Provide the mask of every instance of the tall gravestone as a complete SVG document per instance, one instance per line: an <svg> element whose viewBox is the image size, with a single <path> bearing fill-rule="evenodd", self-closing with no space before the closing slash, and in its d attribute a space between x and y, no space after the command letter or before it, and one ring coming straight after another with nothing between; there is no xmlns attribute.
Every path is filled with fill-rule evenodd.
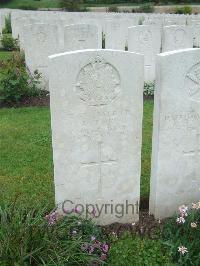
<svg viewBox="0 0 200 266"><path fill-rule="evenodd" d="M179 206L183 204L189 204L199 200L200 196L200 100L200 49L187 49L183 50L165 53L158 55L157 66L156 92L155 97L154 122L152 161L151 186L150 193L150 211L157 218L163 218L173 215Z"/></svg>
<svg viewBox="0 0 200 266"><path fill-rule="evenodd" d="M128 27L136 25L135 24L136 20L132 19L119 19L115 18L115 19L107 21L105 27L105 45L106 49L112 49L121 50L125 50L126 44L127 46L128 36Z"/></svg>
<svg viewBox="0 0 200 266"><path fill-rule="evenodd" d="M197 47L200 48L200 19L198 20L192 20L192 19L188 21L188 25L190 25L192 29L193 42L193 46L197 48Z"/></svg>
<svg viewBox="0 0 200 266"><path fill-rule="evenodd" d="M36 24L32 24L24 26L23 35L24 40L23 40L25 55L26 64L32 75L36 69L41 73L42 77L42 87L48 90L48 56L57 53L61 50L60 46L59 33L58 26L47 24L40 23Z"/></svg>
<svg viewBox="0 0 200 266"><path fill-rule="evenodd" d="M138 26L130 27L128 29L128 50L134 52L140 53L144 55L145 82L151 82L155 80L155 64L156 54L159 54L161 49L161 32L159 27L152 26L148 25L142 25Z"/></svg>
<svg viewBox="0 0 200 266"><path fill-rule="evenodd" d="M76 24L74 25L68 25L64 27L64 51L82 50L85 49L95 49L102 48L102 33L98 31L98 27L94 25L80 24Z"/></svg>
<svg viewBox="0 0 200 266"><path fill-rule="evenodd" d="M182 49L191 48L193 47L193 42L192 31L191 27L187 26L178 26L175 25L171 26L167 26L163 28L163 35L162 52L164 52Z"/></svg>
<svg viewBox="0 0 200 266"><path fill-rule="evenodd" d="M127 52L107 50L88 50L84 51L68 52L62 54L50 56L49 73L50 80L51 114L53 141L54 172L56 201L57 205L69 199L74 204L91 204L95 205L97 221L101 224L108 224L114 222L129 222L138 220L138 212L126 204L135 204L139 201L140 189L141 141L142 133L143 93L143 56ZM124 214L120 217L116 217L116 207L123 204ZM109 206L105 211L105 204L113 204L113 212ZM98 210L103 208L100 216ZM67 208L73 207L72 203Z"/></svg>

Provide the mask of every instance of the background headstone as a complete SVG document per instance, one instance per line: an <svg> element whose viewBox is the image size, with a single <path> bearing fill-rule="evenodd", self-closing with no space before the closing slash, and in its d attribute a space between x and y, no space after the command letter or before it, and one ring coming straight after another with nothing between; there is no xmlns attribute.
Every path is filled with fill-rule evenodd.
<svg viewBox="0 0 200 266"><path fill-rule="evenodd" d="M192 31L191 27L187 26L178 26L172 25L174 26L167 26L163 28L163 35L162 52L164 52L182 49L188 48L192 48L193 46L193 42Z"/></svg>
<svg viewBox="0 0 200 266"><path fill-rule="evenodd" d="M155 63L156 55L160 53L161 47L161 34L160 29L161 28L148 25L142 25L140 26L129 27L128 30L128 50L134 52L139 53L144 55L145 82L151 82L155 80Z"/></svg>
<svg viewBox="0 0 200 266"><path fill-rule="evenodd" d="M74 25L68 25L64 27L64 51L82 50L85 49L95 49L102 48L102 35L101 31L99 34L98 29L98 27L93 25L81 24L76 24Z"/></svg>
<svg viewBox="0 0 200 266"><path fill-rule="evenodd" d="M26 64L32 75L36 69L42 74L42 88L48 89L48 56L56 53L60 52L61 48L60 49L59 33L58 26L54 25L46 24L32 24L24 26L24 34L23 32L24 42L25 56Z"/></svg>
<svg viewBox="0 0 200 266"><path fill-rule="evenodd" d="M105 31L105 45L106 49L112 49L121 50L125 50L128 40L128 27L136 25L135 24L135 20L131 19L130 20L126 19L118 19L116 18L112 20L106 22Z"/></svg>

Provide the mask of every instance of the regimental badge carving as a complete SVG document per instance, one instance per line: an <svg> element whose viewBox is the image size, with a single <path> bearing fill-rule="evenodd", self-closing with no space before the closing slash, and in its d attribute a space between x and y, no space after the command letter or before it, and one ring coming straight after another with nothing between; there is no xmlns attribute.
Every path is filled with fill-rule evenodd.
<svg viewBox="0 0 200 266"><path fill-rule="evenodd" d="M190 69L186 75L185 82L185 88L188 92L190 98L194 101L200 102L200 61L199 63L195 65L191 68Z"/></svg>
<svg viewBox="0 0 200 266"><path fill-rule="evenodd" d="M118 71L111 64L107 63L104 59L98 56L96 58L82 68L79 73L77 78L76 87L76 91L80 99L86 103L91 106L98 106L107 105L118 97L120 93L120 77Z"/></svg>

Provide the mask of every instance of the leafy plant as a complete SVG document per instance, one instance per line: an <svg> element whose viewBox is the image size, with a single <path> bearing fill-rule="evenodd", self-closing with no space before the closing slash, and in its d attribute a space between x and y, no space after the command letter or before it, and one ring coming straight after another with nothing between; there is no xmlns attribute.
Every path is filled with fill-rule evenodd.
<svg viewBox="0 0 200 266"><path fill-rule="evenodd" d="M147 96L153 96L154 94L155 87L155 83L153 82L149 82L151 83L145 83L144 86L144 95Z"/></svg>
<svg viewBox="0 0 200 266"><path fill-rule="evenodd" d="M10 34L3 34L2 38L1 39L2 48L6 51L13 51L18 49L18 40L13 38Z"/></svg>
<svg viewBox="0 0 200 266"><path fill-rule="evenodd" d="M0 249L1 265L83 265L90 265L93 263L100 263L102 260L96 252L97 248L92 248L95 243L101 245L99 249L104 249L106 244L101 240L101 230L90 220L82 219L75 215L63 217L59 217L57 213L53 212L46 216L47 210L45 207L37 206L31 209L18 205L18 201L13 203L0 208L0 219L1 223L0 230ZM50 223L50 215L53 222ZM90 251L86 249L90 247Z"/></svg>
<svg viewBox="0 0 200 266"><path fill-rule="evenodd" d="M115 13L119 12L119 8L116 6L111 6L107 8L107 12L114 12L112 13L116 12Z"/></svg>
<svg viewBox="0 0 200 266"><path fill-rule="evenodd" d="M23 5L19 5L18 8L24 10L37 10L37 7L33 5L29 4L25 5L26 4L21 4Z"/></svg>
<svg viewBox="0 0 200 266"><path fill-rule="evenodd" d="M142 239L137 236L133 236L126 234L119 240L112 243L109 254L109 258L108 265L117 265L115 266L125 265L169 265L170 261L170 257L168 253L166 248L165 248L160 240L151 240L147 238Z"/></svg>
<svg viewBox="0 0 200 266"><path fill-rule="evenodd" d="M17 52L18 53L13 53L13 56L9 59L3 62L1 62L0 73L0 102L5 103L15 103L19 102L22 97L27 96L33 96L37 95L41 92L40 91L37 87L39 83L40 75L37 71L35 72L33 77L30 77L27 73L25 66L25 63L21 54Z"/></svg>
<svg viewBox="0 0 200 266"><path fill-rule="evenodd" d="M163 236L165 240L165 245L170 249L171 255L174 261L180 265L200 265L200 255L199 257L200 251L200 202L199 202L195 204L194 203L191 209L184 205L179 207L178 216L168 219L164 227L163 232Z"/></svg>
<svg viewBox="0 0 200 266"><path fill-rule="evenodd" d="M61 8L62 8L68 11L80 11L81 9L81 4L84 2L81 0L60 0L60 4Z"/></svg>
<svg viewBox="0 0 200 266"><path fill-rule="evenodd" d="M3 34L11 34L12 33L11 20L11 14L9 14L9 15L5 17L5 26L3 30L2 31Z"/></svg>
<svg viewBox="0 0 200 266"><path fill-rule="evenodd" d="M154 6L148 3L142 5L138 8L138 12L141 13L153 13L155 9Z"/></svg>
<svg viewBox="0 0 200 266"><path fill-rule="evenodd" d="M192 7L190 6L184 6L182 7L176 7L174 11L175 14L192 14Z"/></svg>

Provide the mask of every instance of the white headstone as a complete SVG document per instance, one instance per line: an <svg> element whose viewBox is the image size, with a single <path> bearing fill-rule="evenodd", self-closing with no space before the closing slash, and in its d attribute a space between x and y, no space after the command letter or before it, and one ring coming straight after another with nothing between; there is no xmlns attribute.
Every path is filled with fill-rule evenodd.
<svg viewBox="0 0 200 266"><path fill-rule="evenodd" d="M164 26L177 25L184 26L186 25L187 17L184 15L168 14L164 14Z"/></svg>
<svg viewBox="0 0 200 266"><path fill-rule="evenodd" d="M189 25L191 25L193 38L193 46L196 47L200 48L200 19L198 20L191 20L189 21Z"/></svg>
<svg viewBox="0 0 200 266"><path fill-rule="evenodd" d="M155 80L155 61L156 55L160 53L161 47L161 32L159 27L156 27L148 25L143 25L139 26L129 27L128 42L128 51L140 53L144 55L145 82L151 82Z"/></svg>
<svg viewBox="0 0 200 266"><path fill-rule="evenodd" d="M33 24L24 26L24 41L25 57L26 63L32 74L36 69L42 74L42 87L48 90L48 56L59 52L61 48L60 47L59 35L58 26L54 25L46 24Z"/></svg>
<svg viewBox="0 0 200 266"><path fill-rule="evenodd" d="M85 209L86 204L94 204L97 211L96 216L98 216L98 209L103 208L102 213L96 220L101 224L108 224L114 222L129 222L138 220L136 208L134 214L132 207L126 207L127 202L134 205L139 201L140 189L140 172L141 150L142 124L143 94L143 56L133 53L108 50L85 50L66 53L50 56L49 73L50 80L51 114L53 141L54 173L56 197L56 203L59 204L66 200L70 200L75 204L83 204ZM124 213L120 218L116 216L116 205L120 209L119 204L123 204ZM113 214L109 206L105 214L105 204L113 204ZM75 207L72 203L69 207Z"/></svg>
<svg viewBox="0 0 200 266"><path fill-rule="evenodd" d="M64 51L82 50L85 49L95 49L102 48L102 34L98 32L98 27L93 25L81 24L76 24L74 25L68 25L64 27Z"/></svg>
<svg viewBox="0 0 200 266"><path fill-rule="evenodd" d="M199 200L200 176L200 49L188 49L165 53L158 55L157 66L156 91L155 97L154 124L152 162L151 184L150 195L150 211L157 218L161 218L168 217L174 214L178 207L183 204L189 204Z"/></svg>
<svg viewBox="0 0 200 266"><path fill-rule="evenodd" d="M128 36L128 27L136 25L135 24L135 20L120 19L116 19L116 18L112 20L106 22L105 31L105 45L106 49L112 49L121 50L125 50L126 44L127 46Z"/></svg>
<svg viewBox="0 0 200 266"><path fill-rule="evenodd" d="M173 25L175 26L167 26L163 28L163 35L162 52L164 52L182 49L188 48L192 48L193 46L193 40L191 27L187 26L177 26Z"/></svg>

